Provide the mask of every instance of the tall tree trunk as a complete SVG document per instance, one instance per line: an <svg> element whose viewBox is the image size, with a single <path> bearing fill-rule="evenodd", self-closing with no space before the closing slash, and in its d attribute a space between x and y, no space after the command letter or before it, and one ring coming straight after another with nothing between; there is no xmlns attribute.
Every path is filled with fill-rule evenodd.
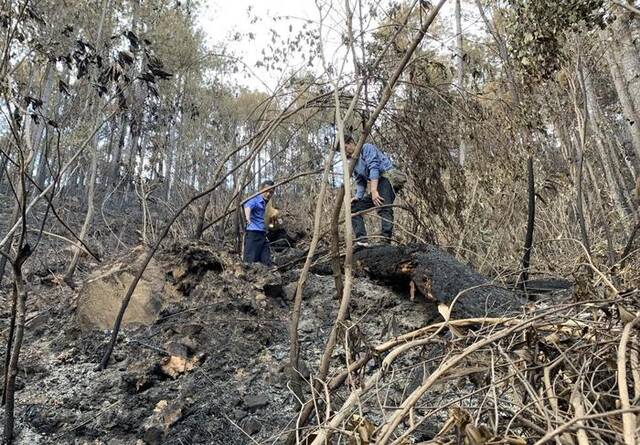
<svg viewBox="0 0 640 445"><path fill-rule="evenodd" d="M79 238L81 242L85 241L87 234L93 220L95 209L94 205L95 201L95 188L97 172L98 156L98 146L97 135L96 135L92 144L90 175L87 194L87 211L84 222L79 235ZM74 247L72 259L67 269L63 280L73 288L73 276L79 261L80 255L82 251L80 247Z"/></svg>
<svg viewBox="0 0 640 445"><path fill-rule="evenodd" d="M613 172L608 149L605 145L606 141L600 126L603 118L590 75L585 75L585 92L587 97L588 111L590 116L589 125L593 133L595 141L595 146L601 166L604 172L609 192L615 203L616 210L620 217L626 233L627 228L625 222L629 209L625 194L624 186L617 183L616 178Z"/></svg>
<svg viewBox="0 0 640 445"><path fill-rule="evenodd" d="M20 181L21 176L26 172L31 172L33 168L33 163L35 159L34 152L35 154L36 148L31 144L32 139L29 135L33 134L32 128L33 120L29 117L25 123L25 128L24 132L28 151L24 157L24 167L23 165L24 171L18 168L15 172L15 181ZM10 220L10 224L6 227L9 231L16 223L20 217L21 213L21 203L26 200L26 195L28 192L25 187L18 187L16 192L17 194L16 199ZM0 284L1 284L7 264L7 257L4 255L0 255ZM3 252L10 256L12 246L14 239L13 233L9 238Z"/></svg>
<svg viewBox="0 0 640 445"><path fill-rule="evenodd" d="M4 365L2 394L1 405L4 406L6 402L7 392L7 386L9 379L9 374L11 355L15 333L15 326L17 310L18 293L17 292L16 286L13 286L13 293L11 307L11 312L6 344Z"/></svg>
<svg viewBox="0 0 640 445"><path fill-rule="evenodd" d="M7 342L8 366L5 370L5 377L3 395L3 400L5 407L4 443L9 445L13 443L14 429L15 385L18 369L18 362L24 334L26 311L26 301L27 293L22 272L22 267L31 254L31 247L25 241L27 232L26 227L26 214L27 200L26 177L32 170L36 151L31 142L31 118L26 118L24 137L16 141L23 150L24 156L20 156L16 177L17 189L17 198L16 203L20 209L19 213L24 223L20 235L16 253L12 265L14 280L14 298L15 303L12 308L11 319L14 328L14 337Z"/></svg>
<svg viewBox="0 0 640 445"><path fill-rule="evenodd" d="M84 242L92 222L94 213L95 191L97 173L98 157L98 133L93 138L91 145L92 150L90 154L91 158L90 174L86 197L87 205L87 212L79 236L80 242ZM78 264L81 252L80 246L73 249L73 256L64 276L64 281L73 288L73 276ZM102 6L102 12L100 21L98 25L97 40L96 46L100 47L101 38L106 14L112 0L104 0ZM95 107L90 107L91 113L95 113L94 126L99 122L100 116Z"/></svg>
<svg viewBox="0 0 640 445"><path fill-rule="evenodd" d="M603 228L607 245L607 256L609 265L614 265L616 258L615 251L613 245L613 238L607 213L605 203L604 203L600 194L600 184L598 184L597 177L589 160L585 162L592 186L594 198L592 199L599 211L601 220L599 225ZM592 224L592 228L596 226L596 224ZM628 236L625 232L625 239Z"/></svg>
<svg viewBox="0 0 640 445"><path fill-rule="evenodd" d="M144 160L147 154L146 153L145 147L148 140L148 134L142 131L138 143L138 154L139 160L135 169L137 173L137 179L141 182L146 179L144 175L145 173L145 165L148 165L148 161Z"/></svg>
<svg viewBox="0 0 640 445"><path fill-rule="evenodd" d="M616 54L622 73L625 78L627 88L636 113L640 113L640 59L637 46L636 47L630 26L630 22L637 18L633 15L619 6L615 6L617 18L611 27L613 38L611 47ZM640 126L640 121L635 123Z"/></svg>
<svg viewBox="0 0 640 445"><path fill-rule="evenodd" d="M576 149L577 153L576 194L576 208L578 221L582 242L588 254L591 255L591 248L588 235L583 205L583 180L584 152L586 144L586 132L589 120L588 105L588 101L584 79L584 75L581 55L578 53L576 65L576 75L577 79L573 82L573 102L577 123L577 139ZM580 105L580 99L582 99L582 103Z"/></svg>
<svg viewBox="0 0 640 445"><path fill-rule="evenodd" d="M131 187L135 179L136 174L135 169L135 163L138 150L140 136L141 116L137 111L132 118L130 129L129 152L126 166L125 178L126 184L124 194L124 198L121 202L121 209L128 204ZM135 87L134 89L134 96L135 94Z"/></svg>
<svg viewBox="0 0 640 445"><path fill-rule="evenodd" d="M485 10L480 0L475 0L479 13L488 31L493 38L496 44L500 58L503 64L503 68L506 76L508 85L513 101L517 106L519 103L519 94L509 55L508 49L506 43L494 25L489 20L485 12Z"/></svg>
<svg viewBox="0 0 640 445"><path fill-rule="evenodd" d="M14 436L14 418L15 396L15 383L18 371L18 361L23 340L26 314L26 300L27 294L24 281L22 275L22 266L23 260L19 257L13 267L15 283L16 300L15 329L15 336L12 342L12 348L10 352L9 367L6 373L7 377L4 388L5 402L5 413L4 442L12 445Z"/></svg>
<svg viewBox="0 0 640 445"><path fill-rule="evenodd" d="M133 84L132 93L132 98L134 105L131 112L130 121L129 156L127 163L127 171L125 172L126 180L126 186L124 192L124 199L121 200L121 209L129 203L129 198L131 187L135 177L135 171L134 166L139 149L140 139L143 125L144 115L143 104L144 106L144 99L141 85L137 82ZM132 0L132 21L131 28L134 34L138 34L141 0Z"/></svg>
<svg viewBox="0 0 640 445"><path fill-rule="evenodd" d="M300 391L302 382L300 377L299 368L299 344L298 327L301 311L304 286L314 257L316 248L320 238L321 232L320 232L324 199L326 191L329 173L334 152L332 147L328 147L326 158L321 181L320 190L316 198L315 207L312 238L304 265L297 283L293 309L292 310L289 328L290 340L289 365L290 366L292 386L297 395Z"/></svg>
<svg viewBox="0 0 640 445"><path fill-rule="evenodd" d="M635 153L634 164L636 171L640 171L640 120L634 106L626 84L625 79L622 73L616 57L615 52L611 47L606 52L606 56L610 71L622 109L631 136L633 149Z"/></svg>
<svg viewBox="0 0 640 445"><path fill-rule="evenodd" d="M8 159L5 155L0 155L0 194L5 194L4 185L3 187L5 179L9 173L7 166L8 166ZM9 144L7 144L7 146L4 151L4 153L9 153Z"/></svg>
<svg viewBox="0 0 640 445"><path fill-rule="evenodd" d="M12 146L11 141L7 139L5 145L2 150L0 154L0 194L10 193L10 180L11 170L9 162L9 157L12 153ZM5 188L3 185L6 179L7 185Z"/></svg>
<svg viewBox="0 0 640 445"><path fill-rule="evenodd" d="M168 158L164 175L163 194L165 201L169 201L171 197L171 193L176 174L175 169L175 163L178 137L178 133L176 128L177 122L174 121L171 125L169 132L168 151L169 149Z"/></svg>
<svg viewBox="0 0 640 445"><path fill-rule="evenodd" d="M262 161L261 156L258 156L257 159L257 182L256 186L259 187L262 182L262 173L263 175L262 169L263 165L261 161Z"/></svg>
<svg viewBox="0 0 640 445"><path fill-rule="evenodd" d="M46 179L48 166L47 165L47 159L49 155L48 150L49 144L47 143L42 144L43 134L45 134L45 122L42 121L36 126L33 138L33 147L40 148L38 163L35 172L36 182L39 187L43 187ZM50 99L54 77L49 63L45 69L45 83L41 99L43 102L42 109L46 115L48 112Z"/></svg>
<svg viewBox="0 0 640 445"><path fill-rule="evenodd" d="M103 167L98 169L97 184L102 184L105 188L110 184L111 178L111 166L109 162L113 157L116 134L119 138L119 132L117 131L116 118L114 117L105 126L109 135L109 141L103 157L104 161Z"/></svg>
<svg viewBox="0 0 640 445"><path fill-rule="evenodd" d="M126 139L129 121L127 112L123 112L120 119L120 130L118 142L116 149L111 161L111 173L110 175L112 184L115 185L119 182L120 174L120 167L123 149Z"/></svg>
<svg viewBox="0 0 640 445"><path fill-rule="evenodd" d="M534 168L532 155L528 157L527 164L528 190L528 215L523 257L522 264L522 272L519 280L518 287L526 291L527 282L529 278L529 270L531 257L531 253L533 245L533 240L535 221L535 208L536 200L535 193Z"/></svg>
<svg viewBox="0 0 640 445"><path fill-rule="evenodd" d="M454 86L458 91L461 96L464 94L464 59L463 36L463 32L461 24L461 0L456 0L455 5L455 12L456 52L455 56L456 62L456 73L454 82ZM459 159L460 165L464 166L467 149L467 145L465 135L464 126L460 124L459 141Z"/></svg>
<svg viewBox="0 0 640 445"><path fill-rule="evenodd" d="M577 172L576 181L577 185L576 192L576 209L578 222L582 243L584 247L589 254L591 253L591 249L585 219L583 203L583 179L584 153L581 146L582 145L579 141L576 145L577 149Z"/></svg>
<svg viewBox="0 0 640 445"><path fill-rule="evenodd" d="M454 85L460 90L463 90L464 70L464 59L463 36L463 32L461 24L461 0L456 0L455 5L455 21L456 43L456 53L455 55L456 73Z"/></svg>
<svg viewBox="0 0 640 445"><path fill-rule="evenodd" d="M18 220L20 216L20 206L18 202L15 202L13 210L7 228L7 230L14 226ZM4 255L0 255L0 286L2 283L3 279L6 268L7 261L7 257ZM13 243L13 236L11 236L8 241L3 251L6 255L10 255L11 251L11 247ZM20 197L17 198L20 199Z"/></svg>
<svg viewBox="0 0 640 445"><path fill-rule="evenodd" d="M194 239L198 240L202 237L205 225L206 212L210 205L212 198L211 194L206 200L204 200L203 204L199 206L198 211L197 223L195 228L194 235Z"/></svg>

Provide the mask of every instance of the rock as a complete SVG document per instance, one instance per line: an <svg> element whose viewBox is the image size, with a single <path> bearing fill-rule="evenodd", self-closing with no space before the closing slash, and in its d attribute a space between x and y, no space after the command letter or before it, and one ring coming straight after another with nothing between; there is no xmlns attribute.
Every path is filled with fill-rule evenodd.
<svg viewBox="0 0 640 445"><path fill-rule="evenodd" d="M281 281L277 283L267 283L263 288L264 294L271 298L281 298L283 293L283 289Z"/></svg>
<svg viewBox="0 0 640 445"><path fill-rule="evenodd" d="M261 394L257 395L249 395L244 397L243 403L245 408L250 412L254 412L259 409L264 407L269 404L269 400L266 395Z"/></svg>
<svg viewBox="0 0 640 445"><path fill-rule="evenodd" d="M189 356L189 352L188 347L180 342L174 341L170 341L164 345L164 349L173 356L181 357L182 358L186 358Z"/></svg>
<svg viewBox="0 0 640 445"><path fill-rule="evenodd" d="M236 421L240 421L246 417L247 417L248 413L245 411L241 409L237 409L237 408L233 410L233 417L234 417Z"/></svg>
<svg viewBox="0 0 640 445"><path fill-rule="evenodd" d="M308 253L308 251L297 248L290 248L274 255L274 263L283 270L291 270L301 268L305 261ZM317 249L313 259L315 260L321 255L327 253L326 249Z"/></svg>
<svg viewBox="0 0 640 445"><path fill-rule="evenodd" d="M157 445L161 444L164 436L164 431L161 425L157 423L150 423L144 426L145 430L144 435L144 440L146 444L151 445Z"/></svg>
<svg viewBox="0 0 640 445"><path fill-rule="evenodd" d="M292 282L283 287L283 298L287 301L294 301L297 287L297 283L296 282Z"/></svg>
<svg viewBox="0 0 640 445"><path fill-rule="evenodd" d="M282 284L288 284L296 282L299 278L301 269L289 269L291 270L287 270L281 271Z"/></svg>
<svg viewBox="0 0 640 445"><path fill-rule="evenodd" d="M177 340L177 342L187 348L188 354L192 354L196 352L198 348L198 343L190 336L185 336Z"/></svg>
<svg viewBox="0 0 640 445"><path fill-rule="evenodd" d="M306 279L302 294L303 300L307 300L311 295L323 293L323 289L326 289L326 285L333 286L333 282L329 283L328 281L322 279L313 273L309 273ZM289 283L283 287L283 298L289 301L294 301L297 287L297 276L296 280Z"/></svg>
<svg viewBox="0 0 640 445"><path fill-rule="evenodd" d="M176 356L166 357L160 362L160 371L165 375L175 379L181 375L194 369L204 358L204 354L200 354L190 358Z"/></svg>
<svg viewBox="0 0 640 445"><path fill-rule="evenodd" d="M130 394L136 394L150 388L154 383L153 379L149 372L140 371L142 372L125 372L122 376L122 384L125 390Z"/></svg>
<svg viewBox="0 0 640 445"><path fill-rule="evenodd" d="M164 344L164 350L172 355L176 355L179 357L189 357L196 352L198 348L198 343L191 337L187 336L185 337L181 337L177 339L171 340Z"/></svg>
<svg viewBox="0 0 640 445"><path fill-rule="evenodd" d="M271 271L266 268L260 267L259 274L254 283L254 288L263 292L268 298L281 298L283 295L283 287L282 278L279 273Z"/></svg>
<svg viewBox="0 0 640 445"><path fill-rule="evenodd" d="M282 227L270 227L267 233L267 237L270 243L271 250L276 253L285 252L292 249L295 245L304 235L303 233L290 231Z"/></svg>
<svg viewBox="0 0 640 445"><path fill-rule="evenodd" d="M316 329L315 325L314 320L313 320L309 318L302 319L299 323L298 327L301 332L308 333L314 332L315 328Z"/></svg>
<svg viewBox="0 0 640 445"><path fill-rule="evenodd" d="M166 400L161 400L155 407L152 415L144 421L143 425L145 442L150 445L158 445L162 443L164 438L170 427L178 421L182 416L182 403L173 401L170 405Z"/></svg>
<svg viewBox="0 0 640 445"><path fill-rule="evenodd" d="M240 426L248 435L252 436L260 432L262 428L262 424L254 417L249 418L245 419L241 422Z"/></svg>
<svg viewBox="0 0 640 445"><path fill-rule="evenodd" d="M49 410L43 405L34 404L32 405L25 406L24 412L25 418L30 426L36 430L39 434L55 434L65 422L74 423L74 418L70 416L63 410L53 412Z"/></svg>
<svg viewBox="0 0 640 445"><path fill-rule="evenodd" d="M76 320L83 331L98 329L102 330L111 329L120 308L122 299L139 268L145 254L142 248L133 249L131 254L117 261L111 262L96 270L85 280L79 293L76 314ZM152 259L132 296L121 326L126 327L153 324L157 319L163 306L164 277L156 261Z"/></svg>

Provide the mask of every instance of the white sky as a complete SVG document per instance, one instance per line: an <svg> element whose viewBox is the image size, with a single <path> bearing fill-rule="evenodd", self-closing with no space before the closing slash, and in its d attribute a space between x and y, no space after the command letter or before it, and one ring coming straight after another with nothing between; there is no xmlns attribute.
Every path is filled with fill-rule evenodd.
<svg viewBox="0 0 640 445"><path fill-rule="evenodd" d="M273 28L280 34L281 38L288 36L290 24L294 27L294 31L300 29L307 19L317 22L318 14L314 0L206 0L201 13L199 24L209 37L209 44L214 45L218 42L225 42L231 51L245 62L262 81L256 79L239 79L240 82L252 87L264 89L262 82L273 88L277 82L277 74L255 67L256 62L263 58L261 50L271 44L271 34L269 30ZM250 32L255 33L255 40L251 41L244 37L238 42L230 41L230 37L237 33L246 34ZM257 17L258 21L252 24L251 17ZM273 17L282 17L282 20L274 21ZM311 24L307 26L318 26Z"/></svg>
<svg viewBox="0 0 640 445"><path fill-rule="evenodd" d="M309 28L318 29L319 15L315 0L204 0L199 19L199 25L208 36L208 44L212 46L224 41L228 49L250 67L253 73L251 77L238 76L237 81L241 84L260 90L273 89L278 83L280 73L266 70L255 66L256 62L263 59L261 51L271 43L271 27L286 39L289 34L289 25L293 27L294 33L299 30L306 21L311 21ZM439 42L430 41L444 52L450 53L455 45L453 13L454 1L449 0L439 14L439 20L444 21L448 35ZM463 31L465 35L482 33L483 26L472 2L463 2ZM327 51L328 58L338 45L339 36L334 32L333 36L325 26L325 47L334 48ZM244 37L237 41L233 41L229 38L238 32L244 35L250 32L255 35L255 40L251 41ZM292 56L288 62L291 69L301 66L304 62ZM344 4L342 0L336 0L336 7L342 10ZM257 21L252 24L251 17L257 17ZM276 16L282 20L273 21ZM331 20L336 21L336 14Z"/></svg>

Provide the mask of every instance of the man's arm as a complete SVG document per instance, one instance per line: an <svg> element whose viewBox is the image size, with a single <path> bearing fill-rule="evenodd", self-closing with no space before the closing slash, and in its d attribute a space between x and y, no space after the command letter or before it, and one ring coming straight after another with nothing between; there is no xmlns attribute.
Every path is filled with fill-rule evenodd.
<svg viewBox="0 0 640 445"><path fill-rule="evenodd" d="M372 144L364 144L362 158L366 165L369 171L369 178L368 178L371 182L371 191L377 191L378 180L380 175L380 160L377 155L377 148Z"/></svg>
<svg viewBox="0 0 640 445"><path fill-rule="evenodd" d="M363 159L369 170L369 180L371 184L371 196L373 201L376 206L380 206L384 204L384 199L380 195L378 191L378 186L380 174L380 160L377 154L377 148L371 144L366 144L363 148Z"/></svg>
<svg viewBox="0 0 640 445"><path fill-rule="evenodd" d="M379 179L371 179L370 184L371 182L371 191L373 197L374 190L377 194L378 188Z"/></svg>
<svg viewBox="0 0 640 445"><path fill-rule="evenodd" d="M251 210L252 210L250 201L249 203L248 201L243 207L244 209L244 213L247 224L248 223L250 222Z"/></svg>

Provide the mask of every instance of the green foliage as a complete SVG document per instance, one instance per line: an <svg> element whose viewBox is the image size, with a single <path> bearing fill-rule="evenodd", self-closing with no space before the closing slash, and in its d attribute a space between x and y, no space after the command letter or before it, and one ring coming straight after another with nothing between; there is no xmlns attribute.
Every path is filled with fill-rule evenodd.
<svg viewBox="0 0 640 445"><path fill-rule="evenodd" d="M559 69L563 56L563 44L567 33L606 27L606 21L605 0L508 0L509 8L507 14L507 31L510 35L510 51L513 58L524 73L534 78L541 79L547 78Z"/></svg>

